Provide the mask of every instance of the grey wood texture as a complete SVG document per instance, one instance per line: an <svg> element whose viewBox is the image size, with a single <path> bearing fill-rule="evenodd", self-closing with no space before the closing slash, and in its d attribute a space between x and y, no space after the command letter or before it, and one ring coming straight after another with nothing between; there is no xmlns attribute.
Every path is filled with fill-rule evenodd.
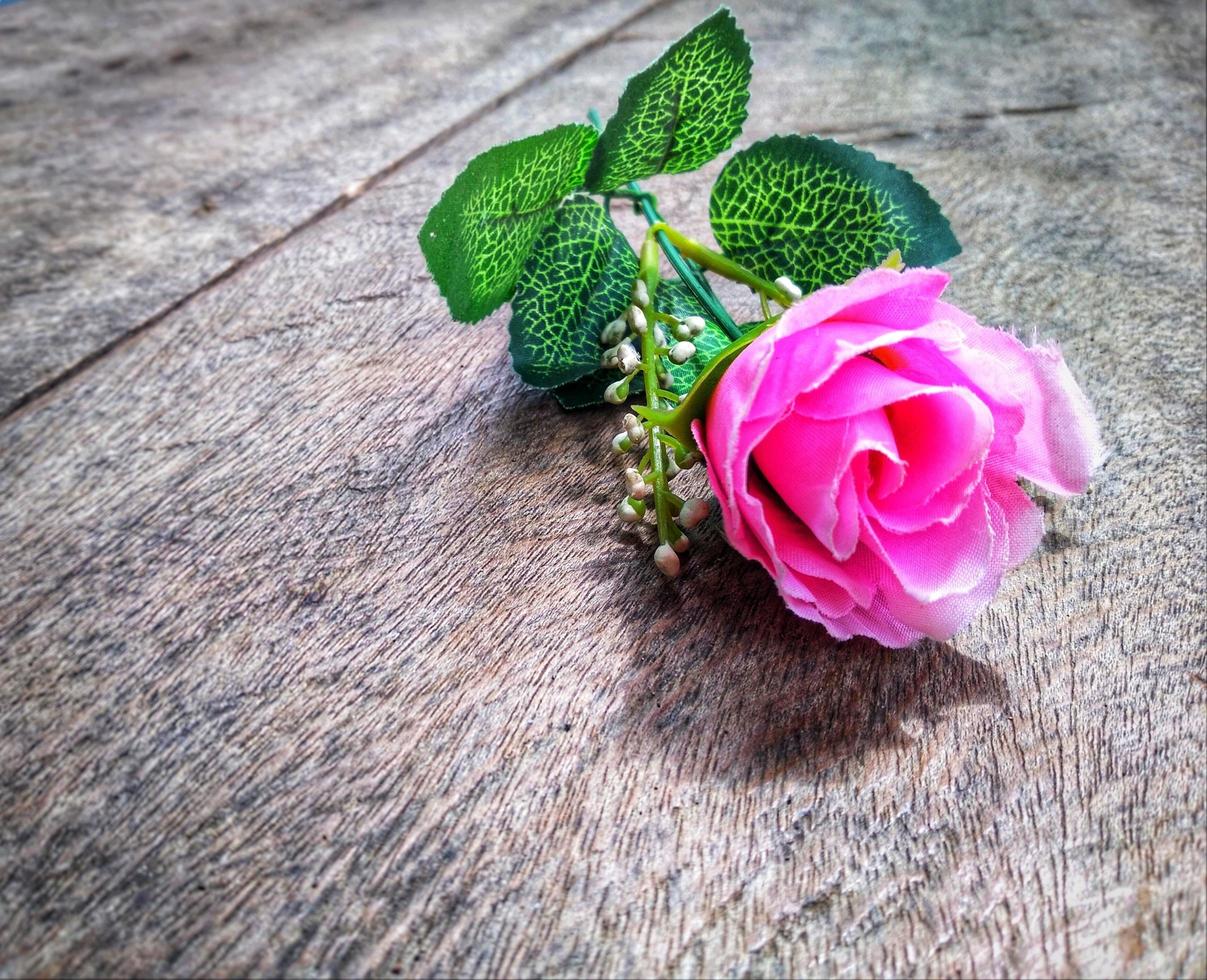
<svg viewBox="0 0 1207 980"><path fill-rule="evenodd" d="M0 331L6 343L0 366L0 413L10 409L253 255L356 195L425 145L489 109L502 94L527 83L650 4L649 0L579 0L483 4L474 0L434 0L329 2L325 0L72 2L39 0L0 9L0 209L6 231L0 243Z"/></svg>
<svg viewBox="0 0 1207 980"><path fill-rule="evenodd" d="M1202 976L1207 972L1204 553L1204 14L1199 3L934 3L738 5L757 57L748 142L777 131L832 132L913 170L943 203L964 245L949 295L981 318L1059 341L1099 412L1111 457L1084 498L1045 502L1050 528L1038 556L1010 576L993 605L953 641L893 653L860 641L839 644L784 611L763 571L727 550L715 520L703 527L680 581L662 584L639 537L615 525L614 412L563 413L509 373L504 312L472 330L451 324L414 244L426 210L469 157L492 143L611 106L623 79L710 8L694 0L659 7L409 158L371 189L255 257L9 415L0 438L0 974L675 976L915 975ZM709 169L652 184L671 220L705 235ZM127 265L117 274L131 294L158 288ZM63 278L87 301L87 271Z"/></svg>

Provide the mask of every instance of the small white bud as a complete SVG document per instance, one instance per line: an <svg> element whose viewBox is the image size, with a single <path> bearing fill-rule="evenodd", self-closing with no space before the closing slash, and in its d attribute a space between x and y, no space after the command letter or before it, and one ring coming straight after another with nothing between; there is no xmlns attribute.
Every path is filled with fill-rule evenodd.
<svg viewBox="0 0 1207 980"><path fill-rule="evenodd" d="M801 299L803 295L802 291L788 276L781 276L775 280L776 287L789 296L790 300L794 302Z"/></svg>
<svg viewBox="0 0 1207 980"><path fill-rule="evenodd" d="M684 502L678 516L677 521L682 528L689 529L696 527L708 516L710 509L708 502L700 498L690 498Z"/></svg>
<svg viewBox="0 0 1207 980"><path fill-rule="evenodd" d="M639 306L644 307L649 305L649 296L647 287L644 280L639 279L634 282L631 294L633 303Z"/></svg>
<svg viewBox="0 0 1207 980"><path fill-rule="evenodd" d="M605 326L600 336L601 344L607 347L613 347L623 340L628 331L627 324L622 317L612 321Z"/></svg>
<svg viewBox="0 0 1207 980"><path fill-rule="evenodd" d="M698 336L705 328L706 324L704 319L697 315L686 317L682 325L687 328L690 336Z"/></svg>
<svg viewBox="0 0 1207 980"><path fill-rule="evenodd" d="M636 306L630 306L628 313L628 321L634 332L640 335L644 335L647 329L647 324L645 316L640 307Z"/></svg>
<svg viewBox="0 0 1207 980"><path fill-rule="evenodd" d="M676 578L680 571L680 561L678 555L670 545L661 543L655 551L654 560L659 571L668 578Z"/></svg>
<svg viewBox="0 0 1207 980"><path fill-rule="evenodd" d="M682 534L670 544L676 553L681 554L685 553L690 548L690 540L686 534Z"/></svg>
<svg viewBox="0 0 1207 980"><path fill-rule="evenodd" d="M690 340L694 335L691 329L686 322L678 322L671 330L673 336L678 340Z"/></svg>
<svg viewBox="0 0 1207 980"><path fill-rule="evenodd" d="M654 338L655 342L658 347L667 347L667 339L665 333L660 325L655 325L654 330Z"/></svg>
<svg viewBox="0 0 1207 980"><path fill-rule="evenodd" d="M617 405L624 403L628 396L629 380L627 377L611 384L605 389L604 398L608 403Z"/></svg>
<svg viewBox="0 0 1207 980"><path fill-rule="evenodd" d="M696 347L690 341L680 341L669 351L669 358L673 363L681 365L696 355Z"/></svg>
<svg viewBox="0 0 1207 980"><path fill-rule="evenodd" d="M617 348L613 347L605 351L601 357L601 366L605 369L613 369L619 367Z"/></svg>
<svg viewBox="0 0 1207 980"><path fill-rule="evenodd" d="M664 388L670 388L673 382L673 377L669 372L660 366L657 371L657 378L660 385Z"/></svg>
<svg viewBox="0 0 1207 980"><path fill-rule="evenodd" d="M618 454L624 454L632 449L632 442L630 436L625 432L621 432L616 435L611 442L612 450Z"/></svg>
<svg viewBox="0 0 1207 980"><path fill-rule="evenodd" d="M617 350L617 354L618 366L621 372L627 375L631 374L639 368L641 363L638 355L634 347L627 341L620 344Z"/></svg>
<svg viewBox="0 0 1207 980"><path fill-rule="evenodd" d="M635 444L641 441L645 435L645 431L640 421L637 416L630 413L625 415L622 421L629 439Z"/></svg>
<svg viewBox="0 0 1207 980"><path fill-rule="evenodd" d="M624 470L624 476L629 495L639 500L645 497L648 493L648 486L644 481L640 473L636 468L631 467Z"/></svg>
<svg viewBox="0 0 1207 980"><path fill-rule="evenodd" d="M617 505L617 513L620 520L625 523L632 524L640 521L643 515L639 513L629 500L625 499Z"/></svg>

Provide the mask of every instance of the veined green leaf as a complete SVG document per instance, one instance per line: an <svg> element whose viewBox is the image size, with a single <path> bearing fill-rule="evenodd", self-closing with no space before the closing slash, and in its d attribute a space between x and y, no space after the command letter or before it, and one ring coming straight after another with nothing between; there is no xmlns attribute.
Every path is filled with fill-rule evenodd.
<svg viewBox="0 0 1207 980"><path fill-rule="evenodd" d="M588 125L568 124L507 144L493 147L474 158L433 207L419 233L420 244L429 268L455 319L469 323L476 322L510 299L531 246L567 194L582 186L583 178L598 135Z"/></svg>
<svg viewBox="0 0 1207 980"><path fill-rule="evenodd" d="M537 387L552 388L572 382L599 369L602 350L599 336L605 324L624 313L638 268L637 256L601 205L587 197L576 197L562 205L537 239L520 277L512 304L510 351L515 369L524 381Z"/></svg>
<svg viewBox="0 0 1207 980"><path fill-rule="evenodd" d="M726 254L768 280L788 274L806 293L824 285L844 282L865 269L877 266L896 248L908 265L934 265L959 253L960 247L936 204L910 174L853 147L819 137L775 136L734 155L719 175L711 194L710 219L714 235Z"/></svg>
<svg viewBox="0 0 1207 980"><path fill-rule="evenodd" d="M652 64L629 80L616 110L599 139L587 176L587 188L602 193L658 173L678 173L699 168L731 145L746 118L752 60L748 43L729 11L723 7L674 44Z"/></svg>

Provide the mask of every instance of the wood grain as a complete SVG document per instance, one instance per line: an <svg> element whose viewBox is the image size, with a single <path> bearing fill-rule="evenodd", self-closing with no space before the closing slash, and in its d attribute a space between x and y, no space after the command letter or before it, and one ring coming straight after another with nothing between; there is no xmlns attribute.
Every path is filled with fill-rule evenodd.
<svg viewBox="0 0 1207 980"><path fill-rule="evenodd" d="M328 3L317 0L97 3L79 4L43 0L0 11L0 208L8 232L0 243L0 327L6 340L0 371L0 415L240 264L255 249L275 245L309 220L354 198L371 181L438 137L489 109L500 95L533 79L650 4L641 0L497 3L485 12L472 0Z"/></svg>
<svg viewBox="0 0 1207 980"><path fill-rule="evenodd" d="M474 152L614 99L619 81L709 8L689 1L658 10L428 150L370 191L199 295L0 424L0 975L794 976L811 975L1204 976L1207 672L1202 574L1204 415L1203 11L1196 5L897 3L848 13L834 5L773 3L739 12L758 57L747 140L789 129L836 131L911 169L941 198L967 251L952 264L954 300L985 318L1058 340L1098 409L1112 455L1088 496L1046 505L1050 529L1039 555L1011 576L994 604L952 643L889 653L865 642L837 643L784 611L763 571L730 553L713 522L703 528L681 581L663 586L640 539L610 516L619 481L606 451L614 414L564 414L509 374L503 313L472 332L451 326L413 244L427 207ZM702 233L710 170L656 185L666 212Z"/></svg>

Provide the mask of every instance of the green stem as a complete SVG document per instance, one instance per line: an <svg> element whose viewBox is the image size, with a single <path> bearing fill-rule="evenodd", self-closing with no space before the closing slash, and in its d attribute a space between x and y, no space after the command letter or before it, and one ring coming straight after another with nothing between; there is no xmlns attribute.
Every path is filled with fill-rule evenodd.
<svg viewBox="0 0 1207 980"><path fill-rule="evenodd" d="M659 232L658 242L669 263L708 313L709 317L732 339L738 339L742 334L736 323L717 299L708 285L683 257L665 232ZM645 192L636 181L632 181L626 186L650 226L666 224L653 201L652 196ZM591 109L586 116L599 133L603 131L602 119L595 109Z"/></svg>
<svg viewBox="0 0 1207 980"><path fill-rule="evenodd" d="M743 266L686 236L660 221L650 226L651 232L669 239L679 251L703 267L735 282L748 286L762 297L771 299L785 307L790 306L793 299L778 286L758 276Z"/></svg>
<svg viewBox="0 0 1207 980"><path fill-rule="evenodd" d="M650 300L643 309L647 322L647 329L641 339L642 352L641 357L647 404L656 411L662 407L657 393L659 389L657 371L659 360L655 338L653 297L659 280L658 265L658 247L651 237L646 237L640 253L638 279L644 282ZM669 490L665 469L665 458L661 442L661 430L656 424L648 427L650 465L658 536L660 543L673 541L672 530L673 517L670 513L667 497Z"/></svg>

